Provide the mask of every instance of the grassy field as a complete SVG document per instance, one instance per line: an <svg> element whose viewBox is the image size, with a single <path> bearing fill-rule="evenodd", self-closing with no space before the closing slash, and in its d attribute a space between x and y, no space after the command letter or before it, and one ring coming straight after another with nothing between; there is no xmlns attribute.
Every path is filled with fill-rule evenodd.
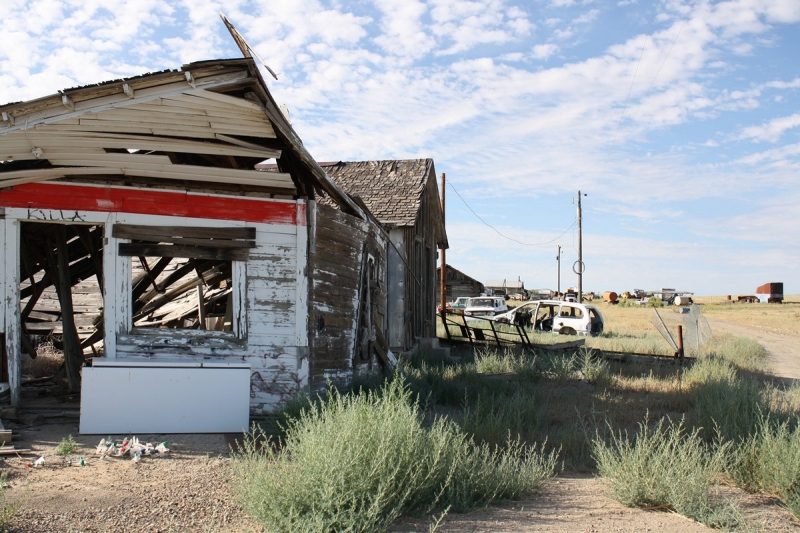
<svg viewBox="0 0 800 533"><path fill-rule="evenodd" d="M777 333L799 335L800 331L800 295L787 295L783 304L757 304L734 303L728 302L725 297L699 297L694 300L703 306L703 312L709 318L715 318L745 325L765 328Z"/></svg>
<svg viewBox="0 0 800 533"><path fill-rule="evenodd" d="M402 363L393 378L365 377L325 398L299 398L285 410L280 428L267 429L290 453L260 453L256 446L237 459L243 505L269 527L286 527L286 516L304 525L319 523L321 531L346 515L347 524L367 523L367 517L393 516L408 511L437 513L469 509L476 501L481 505L534 492L557 468L599 473L625 505L668 508L716 528L745 527L735 506L717 497L720 482L773 494L800 517L800 459L794 458L800 447L800 389L775 386L764 370L764 351L756 342L724 334L714 335L691 365L679 366L671 356L617 363L597 356L594 349L671 355L671 349L651 324L653 309L598 304L606 322L603 336L589 339L585 348L560 352L542 349L530 351L498 350L489 346L453 348L450 357L421 351ZM781 332L800 334L795 304L729 304L710 301L702 307L708 316L753 324L757 315L765 323L779 323ZM408 479L415 479L429 496L422 502L408 495ZM464 484L442 471L461 472L468 465L478 473ZM393 462L367 465L377 448ZM572 339L550 334L539 334L543 344ZM354 479L350 472L372 472L380 479ZM670 307L661 309L667 323L678 320ZM501 473L515 468L528 473L513 479ZM332 492L319 489L333 478L340 484ZM377 526L360 530L381 531L387 521L371 521ZM376 493L392 505L382 512ZM405 472L392 465L424 465ZM323 497L331 504L326 512L319 503ZM430 443L420 447L409 444L409 434L415 442ZM302 452L310 456L309 464L301 463ZM310 467L325 461L324 470ZM510 485L497 485L506 476Z"/></svg>

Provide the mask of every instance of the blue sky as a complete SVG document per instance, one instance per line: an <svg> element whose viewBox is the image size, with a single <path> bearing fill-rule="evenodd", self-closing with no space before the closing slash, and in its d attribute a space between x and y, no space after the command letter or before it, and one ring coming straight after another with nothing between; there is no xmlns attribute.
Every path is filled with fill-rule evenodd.
<svg viewBox="0 0 800 533"><path fill-rule="evenodd" d="M448 263L478 279L522 279L528 287L556 287L558 245L562 246L562 287L577 285L571 264L577 259L574 197L583 191L584 289L602 291L673 287L705 295L748 294L764 282L784 281L786 293L800 293L796 278L800 263L800 4L797 0L665 1L489 0L382 1L244 0L211 1L5 0L0 8L0 103L33 99L66 88L179 66L190 61L241 56L217 15L223 11L280 79L264 74L277 102L288 105L294 126L310 152L320 161L431 157L447 178Z"/></svg>

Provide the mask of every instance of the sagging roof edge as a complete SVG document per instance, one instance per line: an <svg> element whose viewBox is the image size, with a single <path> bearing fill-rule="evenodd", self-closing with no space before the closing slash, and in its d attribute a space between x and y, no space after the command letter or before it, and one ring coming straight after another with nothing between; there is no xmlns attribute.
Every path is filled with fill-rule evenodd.
<svg viewBox="0 0 800 533"><path fill-rule="evenodd" d="M365 221L369 221L369 217L364 212L339 186L335 184L319 164L304 147L302 141L280 110L253 59L247 58L243 60L247 62L252 75L258 80L268 116L277 130L288 140L290 145L295 149L295 154L311 171L318 180L320 185L342 208ZM190 68L192 64L184 65L183 69Z"/></svg>
<svg viewBox="0 0 800 533"><path fill-rule="evenodd" d="M367 215L344 191L337 186L304 147L302 141L283 115L271 94L253 58L235 58L198 61L182 65L180 69L170 69L60 90L56 93L31 100L0 105L0 112L8 113L16 109L22 109L25 116L42 109L61 106L62 97L77 93L101 90L105 87L118 87L128 82L152 78L166 78L184 74L200 68L208 68L217 65L223 67L241 67L246 68L255 81L253 88L259 92L264 106L265 113L275 129L282 134L301 163L305 165L321 187L346 211L364 220L368 220Z"/></svg>

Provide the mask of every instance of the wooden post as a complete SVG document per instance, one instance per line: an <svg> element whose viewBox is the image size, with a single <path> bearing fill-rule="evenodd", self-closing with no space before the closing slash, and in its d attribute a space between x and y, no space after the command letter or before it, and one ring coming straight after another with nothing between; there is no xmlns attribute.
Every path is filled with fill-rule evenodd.
<svg viewBox="0 0 800 533"><path fill-rule="evenodd" d="M448 341L452 341L451 336L447 322L447 311L443 308L440 313L440 315L445 330L446 336Z"/></svg>
<svg viewBox="0 0 800 533"><path fill-rule="evenodd" d="M443 312L446 307L446 301L447 297L446 292L446 257L445 248L440 248L440 296L441 308ZM441 200L442 222L444 228L445 226L445 173L441 173Z"/></svg>
<svg viewBox="0 0 800 533"><path fill-rule="evenodd" d="M463 320L465 329L466 329L470 344L473 344L473 341L471 333L471 329L466 319L466 315L461 315Z"/></svg>
<svg viewBox="0 0 800 533"><path fill-rule="evenodd" d="M498 348L502 348L502 346L497 332L495 329L494 325L494 321L490 320L489 319L489 324L495 338Z"/></svg>
<svg viewBox="0 0 800 533"><path fill-rule="evenodd" d="M72 301L68 251L66 236L66 225L58 224L56 230L56 257L53 258L52 242L48 240L47 253L51 270L56 269L53 277L56 282L55 287L60 301L66 375L69 389L73 392L80 390L80 370L83 360L82 352L74 320L74 313Z"/></svg>
<svg viewBox="0 0 800 533"><path fill-rule="evenodd" d="M198 307L198 312L199 330L206 330L206 315L204 295L203 284L199 284L197 287Z"/></svg>
<svg viewBox="0 0 800 533"><path fill-rule="evenodd" d="M677 355L679 359L681 366L684 361L684 350L683 333L683 329L682 325L677 325L678 332L678 336L677 340L678 350Z"/></svg>

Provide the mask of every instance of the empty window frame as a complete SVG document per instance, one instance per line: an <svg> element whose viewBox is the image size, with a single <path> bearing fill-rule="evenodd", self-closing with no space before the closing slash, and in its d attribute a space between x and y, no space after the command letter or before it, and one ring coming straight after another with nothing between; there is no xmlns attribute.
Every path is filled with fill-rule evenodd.
<svg viewBox="0 0 800 533"><path fill-rule="evenodd" d="M255 228L160 227L118 224L112 229L114 237L130 239L130 243L119 243L119 255L131 258L131 312L134 331L154 329L163 330L177 329L184 330L188 329L239 334L236 324L241 304L236 287L240 282L236 262L246 261L251 247L255 246Z"/></svg>

